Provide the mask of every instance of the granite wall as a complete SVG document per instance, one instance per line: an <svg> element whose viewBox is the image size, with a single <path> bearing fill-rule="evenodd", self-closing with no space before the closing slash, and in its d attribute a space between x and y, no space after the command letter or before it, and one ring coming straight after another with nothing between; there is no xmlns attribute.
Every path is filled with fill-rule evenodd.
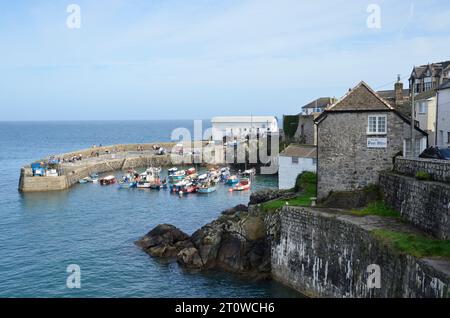
<svg viewBox="0 0 450 318"><path fill-rule="evenodd" d="M277 280L292 287L306 295L321 297L434 297L439 298L448 297L449 287L449 279L448 262L446 266L447 270L442 270L438 261L427 259L417 259L411 256L399 253L384 245L375 239L371 231L382 225L384 221L378 217L359 217L322 212L306 208L292 207L285 207L281 210L279 225L279 233L272 243L272 254L271 258L272 276ZM377 264L380 269L380 288L368 288L368 265Z"/></svg>
<svg viewBox="0 0 450 318"><path fill-rule="evenodd" d="M380 189L382 193L384 201L401 213L401 215L413 225L434 236L440 239L450 239L450 184L431 181L424 181L418 180L412 177L402 175L391 172L384 172L380 174Z"/></svg>
<svg viewBox="0 0 450 318"><path fill-rule="evenodd" d="M385 170L391 170L393 166L393 159L403 148L403 139L410 136L410 125L406 123L394 112L382 112L387 118L387 134L380 136L371 136L367 134L368 115L380 114L376 112L336 112L327 114L325 118L318 125L318 163L317 169L318 177L318 198L322 199L327 197L331 191L350 191L360 189L378 182L379 172ZM387 137L387 146L383 148L369 148L366 141L370 137ZM424 137L416 131L417 137Z"/></svg>
<svg viewBox="0 0 450 318"><path fill-rule="evenodd" d="M418 172L425 172L429 174L432 180L450 183L450 160L424 159L419 158L415 159L405 158L401 157L397 157L394 166L394 170L400 173L414 177Z"/></svg>

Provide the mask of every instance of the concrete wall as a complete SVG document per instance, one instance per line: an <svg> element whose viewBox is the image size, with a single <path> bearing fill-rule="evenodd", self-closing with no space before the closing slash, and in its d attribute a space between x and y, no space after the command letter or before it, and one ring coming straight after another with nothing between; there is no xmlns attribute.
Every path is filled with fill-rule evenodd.
<svg viewBox="0 0 450 318"><path fill-rule="evenodd" d="M381 243L373 237L371 232L373 224L382 224L381 218L371 217L338 216L305 208L284 207L280 215L280 223L279 236L272 242L272 276L277 280L292 287L308 296L331 297L448 297L449 285L449 272L440 270L433 260L419 259L396 252ZM380 265L381 272L381 288L368 288L367 283L368 274L367 267L372 264Z"/></svg>
<svg viewBox="0 0 450 318"><path fill-rule="evenodd" d="M368 112L328 113L327 117L318 125L318 199L326 198L331 191L349 191L362 188L378 182L378 175L380 171L393 169L393 157L403 149L403 140L410 137L410 125L406 123L397 115L393 112ZM387 116L387 135L381 136L387 138L387 148L367 148L367 138L373 136L367 135L368 115L382 114ZM416 131L416 136L422 139L423 135Z"/></svg>
<svg viewBox="0 0 450 318"><path fill-rule="evenodd" d="M280 156L278 161L279 167L278 171L279 189L290 189L294 187L297 176L302 172L307 171L316 172L316 166L314 163L312 158L298 158L299 162L297 163L292 163L292 157Z"/></svg>
<svg viewBox="0 0 450 318"><path fill-rule="evenodd" d="M438 91L438 95L437 99L438 104L437 127L437 145L440 147L450 147L450 144L448 138L448 134L450 131L450 89L446 89Z"/></svg>
<svg viewBox="0 0 450 318"><path fill-rule="evenodd" d="M385 202L401 213L402 216L415 226L432 235L440 239L450 239L450 184L446 184L438 182L420 181L414 178L397 174L390 172L384 172L380 174L380 188Z"/></svg>
<svg viewBox="0 0 450 318"><path fill-rule="evenodd" d="M406 158L400 157L396 157L394 166L394 170L402 174L408 175L414 177L417 172L427 172L433 180L443 182L450 183L450 161L446 160L426 159L417 158L417 159Z"/></svg>

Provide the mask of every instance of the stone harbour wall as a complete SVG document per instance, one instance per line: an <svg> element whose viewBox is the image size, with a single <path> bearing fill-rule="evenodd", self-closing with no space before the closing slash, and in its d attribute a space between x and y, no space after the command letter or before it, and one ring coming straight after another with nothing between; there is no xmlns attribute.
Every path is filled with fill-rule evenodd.
<svg viewBox="0 0 450 318"><path fill-rule="evenodd" d="M423 181L410 177L390 172L384 172L380 174L380 189L382 193L384 201L397 211L407 220L413 225L434 236L440 239L450 239L450 184L430 181Z"/></svg>
<svg viewBox="0 0 450 318"><path fill-rule="evenodd" d="M395 158L394 171L407 175L411 176L415 176L417 172L425 172L429 174L432 180L450 183L450 160L426 159L420 159L422 158L414 159L400 157Z"/></svg>
<svg viewBox="0 0 450 318"><path fill-rule="evenodd" d="M272 275L274 279L292 287L306 295L314 297L423 297L444 298L448 297L449 287L449 272L441 269L435 265L433 260L425 259L417 259L411 256L399 253L384 245L374 238L371 231L384 221L378 217L361 217L321 212L316 209L285 206L281 211L278 237L272 243L271 261ZM380 268L380 288L369 288L367 282L368 274L367 267L372 264L377 264Z"/></svg>

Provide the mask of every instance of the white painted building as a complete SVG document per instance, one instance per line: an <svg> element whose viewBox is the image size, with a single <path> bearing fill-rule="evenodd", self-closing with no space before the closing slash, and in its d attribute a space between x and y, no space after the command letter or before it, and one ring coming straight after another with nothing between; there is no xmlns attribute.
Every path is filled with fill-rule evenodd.
<svg viewBox="0 0 450 318"><path fill-rule="evenodd" d="M279 166L278 176L279 180L279 189L290 189L294 187L298 175L305 171L316 172L317 166L317 150L316 146L291 144L279 154L278 162Z"/></svg>
<svg viewBox="0 0 450 318"><path fill-rule="evenodd" d="M415 98L415 119L419 124L419 128L423 130L428 133L428 145L435 145L435 137L436 115L436 104L437 99L435 90L431 90L418 94Z"/></svg>
<svg viewBox="0 0 450 318"><path fill-rule="evenodd" d="M212 136L214 141L222 141L224 136L238 139L244 138L248 135L253 134L267 135L267 133L278 133L279 131L277 119L275 116L221 116L212 118L211 122L212 124Z"/></svg>
<svg viewBox="0 0 450 318"><path fill-rule="evenodd" d="M437 140L436 144L438 147L445 148L450 147L450 80L439 87L437 91L437 115L436 122L437 126L436 129L436 136Z"/></svg>

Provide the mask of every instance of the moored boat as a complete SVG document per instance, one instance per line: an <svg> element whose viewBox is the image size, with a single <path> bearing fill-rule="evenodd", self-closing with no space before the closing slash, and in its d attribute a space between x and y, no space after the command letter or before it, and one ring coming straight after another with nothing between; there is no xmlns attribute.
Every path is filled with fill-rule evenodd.
<svg viewBox="0 0 450 318"><path fill-rule="evenodd" d="M237 176L235 175L231 175L233 176L229 176L226 181L226 184L231 185L239 183L239 180Z"/></svg>
<svg viewBox="0 0 450 318"><path fill-rule="evenodd" d="M137 186L137 182L135 181L130 181L128 182L122 181L118 183L119 187L119 188L123 189L127 189L136 188Z"/></svg>
<svg viewBox="0 0 450 318"><path fill-rule="evenodd" d="M116 183L116 181L115 177L111 175L112 176L108 176L103 178L99 180L99 183L102 185L110 185Z"/></svg>
<svg viewBox="0 0 450 318"><path fill-rule="evenodd" d="M250 179L246 178L242 178L239 183L232 188L232 191L240 191L249 190L251 184Z"/></svg>
<svg viewBox="0 0 450 318"><path fill-rule="evenodd" d="M187 175L191 175L196 173L196 169L193 167L188 169L187 168L186 173Z"/></svg>
<svg viewBox="0 0 450 318"><path fill-rule="evenodd" d="M216 187L214 186L200 186L197 191L199 193L205 194L214 192L216 191Z"/></svg>

